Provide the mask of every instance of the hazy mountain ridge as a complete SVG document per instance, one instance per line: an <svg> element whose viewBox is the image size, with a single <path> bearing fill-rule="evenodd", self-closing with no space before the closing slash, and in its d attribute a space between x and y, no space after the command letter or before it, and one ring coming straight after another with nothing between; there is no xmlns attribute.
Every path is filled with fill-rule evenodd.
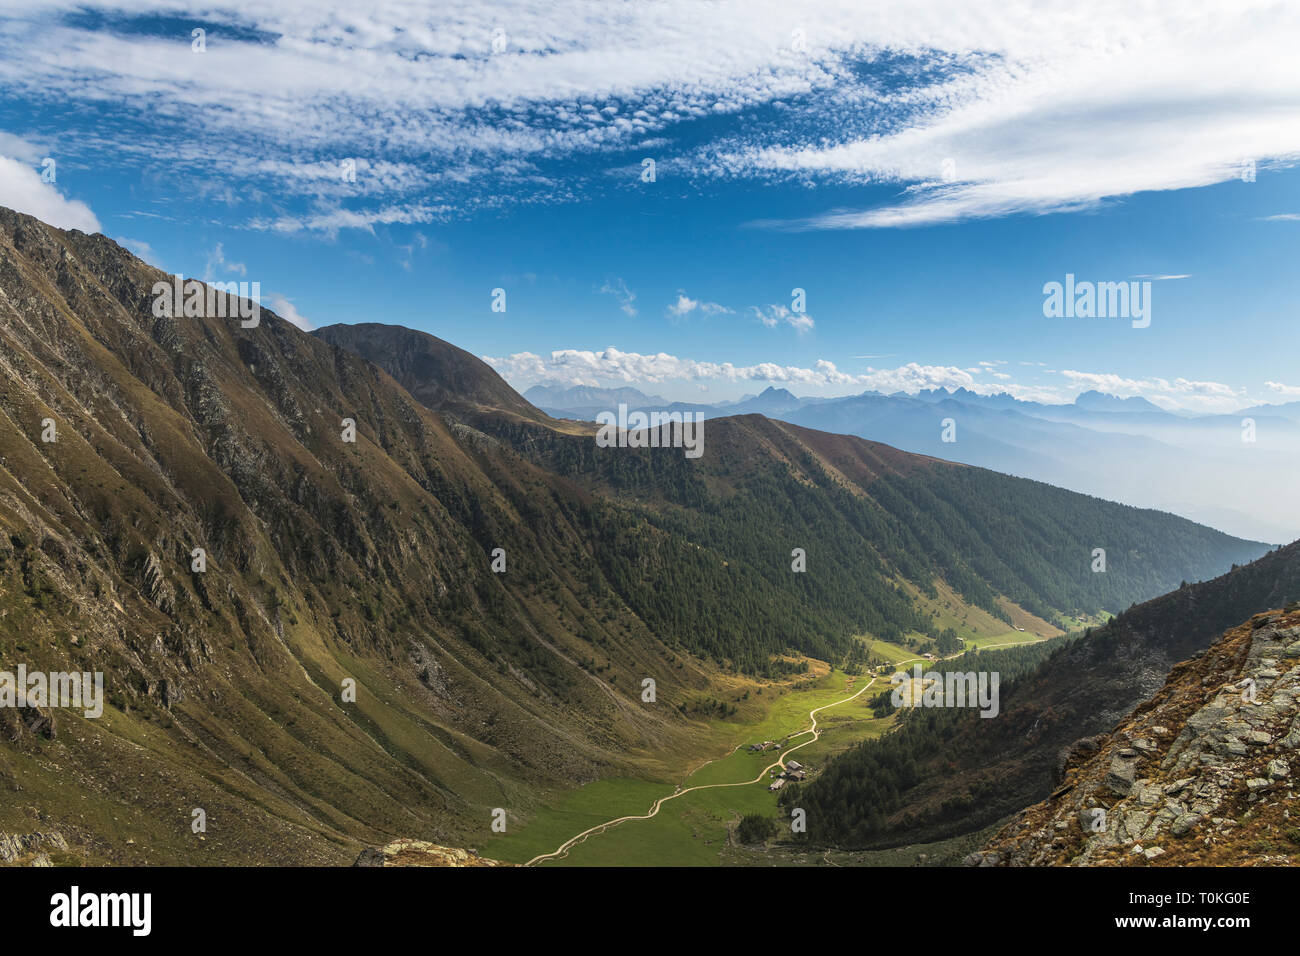
<svg viewBox="0 0 1300 956"><path fill-rule="evenodd" d="M902 449L1034 479L1100 497L1170 511L1245 537L1284 543L1300 536L1300 503L1291 503L1282 476L1300 468L1300 403L1255 407L1228 414L1171 413L1140 397L1124 399L1096 391L1082 392L1072 404L1048 404L1018 399L1005 393L985 395L962 388L924 390L916 394L867 392L842 398L800 397L771 386L760 395L734 405L663 404L647 396L630 407L695 411L711 417L755 411L799 425L882 441ZM546 404L548 414L589 420L610 407L599 403L580 407ZM944 441L944 420L953 421L952 441Z"/></svg>

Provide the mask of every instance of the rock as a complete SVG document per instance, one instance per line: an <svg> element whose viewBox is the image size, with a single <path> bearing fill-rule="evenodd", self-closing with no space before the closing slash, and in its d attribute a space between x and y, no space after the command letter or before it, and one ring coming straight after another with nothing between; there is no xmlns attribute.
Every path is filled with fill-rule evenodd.
<svg viewBox="0 0 1300 956"><path fill-rule="evenodd" d="M474 851L442 846L425 841L409 839L398 839L380 848L366 848L359 856L353 866L414 867L490 867L511 865L479 857Z"/></svg>
<svg viewBox="0 0 1300 956"><path fill-rule="evenodd" d="M1170 832L1172 836L1179 837L1186 835L1190 830L1201 818L1197 814L1189 813L1182 813L1173 822L1170 827Z"/></svg>
<svg viewBox="0 0 1300 956"><path fill-rule="evenodd" d="M1126 813L1122 813L1117 827L1117 831L1121 838L1138 839L1146 830L1152 819L1152 813L1137 810L1132 810Z"/></svg>
<svg viewBox="0 0 1300 956"><path fill-rule="evenodd" d="M1268 765L1268 772L1270 779L1277 780L1287 777L1290 773L1290 769L1286 762L1279 759L1274 759Z"/></svg>
<svg viewBox="0 0 1300 956"><path fill-rule="evenodd" d="M1126 796L1131 792L1136 778L1136 768L1133 762L1116 758L1111 761L1110 770L1105 781L1106 786L1117 795Z"/></svg>
<svg viewBox="0 0 1300 956"><path fill-rule="evenodd" d="M352 866L359 867L380 867L384 866L385 856L381 849L373 847L368 847L363 850Z"/></svg>
<svg viewBox="0 0 1300 956"><path fill-rule="evenodd" d="M1163 848L1159 847L1152 847L1143 851L1143 855L1148 861L1161 855L1165 852Z"/></svg>
<svg viewBox="0 0 1300 956"><path fill-rule="evenodd" d="M1247 780L1247 786L1249 790L1254 791L1266 788L1271 785L1268 780L1261 778L1252 778Z"/></svg>
<svg viewBox="0 0 1300 956"><path fill-rule="evenodd" d="M1287 646L1284 652L1286 657L1291 658L1300 658L1300 641L1296 641Z"/></svg>

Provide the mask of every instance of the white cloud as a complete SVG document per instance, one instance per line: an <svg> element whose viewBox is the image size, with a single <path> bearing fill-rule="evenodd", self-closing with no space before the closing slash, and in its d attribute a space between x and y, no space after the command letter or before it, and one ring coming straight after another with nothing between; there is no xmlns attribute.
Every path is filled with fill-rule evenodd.
<svg viewBox="0 0 1300 956"><path fill-rule="evenodd" d="M302 232L318 232L333 238L341 229L358 229L373 234L375 225L410 224L423 224L445 220L451 208L444 205L433 206L422 203L383 206L377 209L357 210L338 208L319 210L303 216L280 216L273 219L257 218L250 222L250 227L260 231L270 231L287 234Z"/></svg>
<svg viewBox="0 0 1300 956"><path fill-rule="evenodd" d="M638 383L655 384L671 380L731 382L755 381L814 387L854 388L858 390L910 391L939 387L981 388L970 374L958 368L912 364L889 370L870 369L864 374L843 373L830 360L817 360L810 368L766 362L747 366L726 362L701 361L663 353L649 354L622 351L612 346L600 351L569 349L555 350L545 357L527 351L503 357L482 356L484 360L509 380L530 384L542 381L575 385L599 385L607 383Z"/></svg>
<svg viewBox="0 0 1300 956"><path fill-rule="evenodd" d="M762 324L769 328L775 328L783 322L794 328L801 334L811 331L815 326L815 322L811 315L800 312L796 313L782 304L770 304L765 309L750 305L751 310Z"/></svg>
<svg viewBox="0 0 1300 956"><path fill-rule="evenodd" d="M127 249L143 261L160 268L159 264L160 260L148 242L124 237L119 237L114 240L120 245Z"/></svg>
<svg viewBox="0 0 1300 956"><path fill-rule="evenodd" d="M273 311L282 318L296 326L304 331L311 331L314 327L308 319L301 315L290 299L277 292L269 292L264 297L265 303Z"/></svg>
<svg viewBox="0 0 1300 956"><path fill-rule="evenodd" d="M7 156L26 164L37 165L49 154L49 150L33 144L19 136L0 130L0 156Z"/></svg>
<svg viewBox="0 0 1300 956"><path fill-rule="evenodd" d="M620 278L608 280L599 288L598 293L613 295L619 302L621 310L629 317L634 317L638 314L634 304L637 295L630 290L624 280Z"/></svg>
<svg viewBox="0 0 1300 956"><path fill-rule="evenodd" d="M1053 403L1071 402L1082 391L1095 390L1121 397L1141 396L1168 410L1210 414L1231 412L1251 402L1246 390L1217 382L1186 379L1130 378L1114 373L1067 370L1046 372L1060 377L1058 381L1025 383L1013 381L1008 373L990 370L985 362L969 369L912 362L892 368L873 368L857 374L840 371L832 361L819 358L810 367L764 362L749 365L692 359L661 352L653 354L626 352L612 346L603 350L559 349L544 355L522 352L503 357L481 357L511 383L523 388L536 383L596 386L621 385L657 385L664 382L711 383L761 382L835 392L842 395L868 391L915 394L921 390L963 388L980 395L1006 393L1020 400ZM1267 387L1277 395L1300 395L1300 388L1269 382ZM989 374L995 382L981 382L976 376Z"/></svg>
<svg viewBox="0 0 1300 956"><path fill-rule="evenodd" d="M218 242L213 250L209 254L204 269L204 281L212 281L224 275L236 274L242 276L247 275L247 267L241 262L228 261L225 256L222 242Z"/></svg>
<svg viewBox="0 0 1300 956"><path fill-rule="evenodd" d="M889 5L838 0L792 9L786 0L665 0L651 4L555 3L526 0L491 5L384 2L367 6L282 0L226 0L203 14L211 24L206 54L190 54L188 30L160 36L151 18L176 11L163 0L51 0L43 4L10 5L0 35L0 82L10 99L58 103L151 121L133 140L87 126L70 139L88 152L112 145L118 162L197 172L233 196L313 196L317 208L255 216L254 226L287 232L365 229L384 222L427 222L460 212L467 204L576 198L642 143L674 174L896 183L899 197L873 209L814 212L797 225L827 228L906 226L976 217L1087 208L1133 192L1193 187L1235 178L1249 159L1260 171L1300 158L1300 7L1261 0L1166 5L1097 0L1084 11L1068 0L920 0ZM612 154L583 184L568 174L549 175L546 162ZM195 115L203 115L206 136L180 136ZM791 47L795 26L806 31L806 52ZM506 30L505 51L491 51L496 28ZM339 171L344 158L357 163L354 183ZM700 144L701 118L710 118L710 140ZM106 18L64 14L100 8Z"/></svg>
<svg viewBox="0 0 1300 956"><path fill-rule="evenodd" d="M1177 378L1171 381L1163 378L1134 379L1111 373L1096 373L1062 369L1060 373L1072 385L1085 390L1096 390L1121 397L1143 397L1164 408L1208 412L1228 412L1237 409L1248 400L1246 390L1234 388L1224 383Z"/></svg>
<svg viewBox="0 0 1300 956"><path fill-rule="evenodd" d="M690 299L684 292L679 292L677 300L666 308L666 312L671 315L677 317L684 317L699 307L699 301Z"/></svg>
<svg viewBox="0 0 1300 956"><path fill-rule="evenodd" d="M1246 160L1265 170L1270 162L1291 163L1300 153L1300 62L1287 52L1300 32L1300 11L1262 4L1195 3L1196 15L1186 18L1167 7L1090 3L1086 16L1065 4L1042 4L1030 10L1000 2L998 13L971 3L944 25L919 15L916 42L960 57L965 49L990 54L966 59L964 76L948 73L917 93L915 106L902 117L846 137L808 136L809 143L765 144L744 141L712 152L713 168L723 175L768 174L896 183L905 188L898 199L870 209L827 211L781 225L791 228L872 228L925 225L971 218L1078 210L1141 191L1196 187L1241 178Z"/></svg>
<svg viewBox="0 0 1300 956"><path fill-rule="evenodd" d="M666 307L665 313L674 318L684 318L697 311L705 315L732 314L734 310L718 303L702 301L690 298L683 290L679 290L677 300Z"/></svg>
<svg viewBox="0 0 1300 956"><path fill-rule="evenodd" d="M1268 389L1276 395L1288 398L1300 398L1300 386L1292 386L1277 382L1271 381L1267 381L1265 384Z"/></svg>
<svg viewBox="0 0 1300 956"><path fill-rule="evenodd" d="M44 182L37 170L18 160L0 155L0 205L35 217L57 228L74 229L93 234L101 231L100 223L89 207L82 201L68 199L59 192L56 184Z"/></svg>

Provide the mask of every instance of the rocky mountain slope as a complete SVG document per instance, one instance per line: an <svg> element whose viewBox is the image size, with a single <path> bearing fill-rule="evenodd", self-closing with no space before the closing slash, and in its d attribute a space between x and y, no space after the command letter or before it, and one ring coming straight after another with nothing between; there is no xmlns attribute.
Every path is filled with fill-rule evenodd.
<svg viewBox="0 0 1300 956"><path fill-rule="evenodd" d="M1300 861L1300 818L1295 811L1300 742L1300 606L1290 605L1287 611L1265 612L1230 630L1204 652L1174 668L1161 690L1109 733L1082 743L1069 756L1063 786L1047 800L1026 810L966 862L971 865L1222 865L1235 866L1294 865Z"/></svg>
<svg viewBox="0 0 1300 956"><path fill-rule="evenodd" d="M596 449L591 426L556 422L529 406L475 358L419 333L358 331L339 348L264 311L255 328L212 314L156 316L153 285L168 278L111 242L0 209L0 669L103 672L107 702L99 719L65 708L0 709L0 831L22 837L58 832L69 860L130 863L351 863L361 849L407 835L452 847L474 845L498 807L517 824L551 790L610 774L669 774L702 731L719 684L780 681L780 663L804 653L837 659L854 647L854 634L923 635L935 627L920 603L940 591L985 614L1038 614L1044 628L1065 613L1113 608L1257 554L1262 547L1177 519L752 416L709 422L706 455L696 462L664 449ZM1108 542L1114 574L1090 574L1087 556L1098 539ZM646 675L658 680L658 706L647 706L638 692ZM791 573L792 547L806 547L812 571Z"/></svg>
<svg viewBox="0 0 1300 956"><path fill-rule="evenodd" d="M158 318L150 307L153 283L168 279L103 237L55 230L28 217L0 210L0 661L7 669L103 671L107 704L102 719L85 719L75 710L0 712L0 830L22 834L57 829L96 858L126 862L351 862L360 847L412 832L462 846L487 825L492 807L524 814L542 789L610 773L628 751L670 754L690 728L673 708L643 708L627 691L648 672L660 673L666 694L708 686L705 668L672 652L626 607L583 554L590 518L566 485L492 442L466 440L372 364L306 335L265 310L256 329L216 317ZM508 573L492 573L490 552L506 549ZM192 830L194 810L205 811L207 833ZM195 571L195 548L205 551L205 570Z"/></svg>

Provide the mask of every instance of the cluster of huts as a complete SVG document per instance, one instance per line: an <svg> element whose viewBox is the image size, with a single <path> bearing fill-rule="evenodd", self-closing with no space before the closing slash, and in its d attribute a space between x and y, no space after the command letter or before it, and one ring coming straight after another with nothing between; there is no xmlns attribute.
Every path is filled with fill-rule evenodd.
<svg viewBox="0 0 1300 956"><path fill-rule="evenodd" d="M789 781L804 781L807 776L807 771L801 764L791 759L785 765L785 770L778 772L774 772L772 781L769 787L769 791L778 791Z"/></svg>

